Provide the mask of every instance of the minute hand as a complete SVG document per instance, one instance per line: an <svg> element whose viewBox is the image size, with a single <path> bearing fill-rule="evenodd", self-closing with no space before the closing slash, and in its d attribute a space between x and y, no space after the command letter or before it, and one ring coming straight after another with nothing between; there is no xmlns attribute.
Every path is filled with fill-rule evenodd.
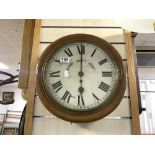
<svg viewBox="0 0 155 155"><path fill-rule="evenodd" d="M80 85L79 90L80 94L82 94L84 90L84 88L82 86L82 81L83 83L82 76L84 75L83 70L83 55L84 51L84 47L81 43L81 49L79 50L80 56L80 70L79 74L80 78Z"/></svg>
<svg viewBox="0 0 155 155"><path fill-rule="evenodd" d="M80 71L83 75L83 48L82 47L83 47L81 43L81 54L80 65Z"/></svg>

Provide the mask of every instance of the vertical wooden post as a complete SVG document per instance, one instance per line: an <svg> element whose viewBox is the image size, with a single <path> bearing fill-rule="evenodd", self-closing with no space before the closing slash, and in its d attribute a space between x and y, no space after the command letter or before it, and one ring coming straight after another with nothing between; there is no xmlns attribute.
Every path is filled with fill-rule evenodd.
<svg viewBox="0 0 155 155"><path fill-rule="evenodd" d="M33 118L34 108L35 98L36 82L36 67L38 62L39 52L39 48L40 34L41 24L41 20L35 20L35 24L33 40L31 56L30 63L29 77L28 84L27 97L27 101L26 114L25 119L24 134L31 134L32 132Z"/></svg>
<svg viewBox="0 0 155 155"><path fill-rule="evenodd" d="M21 56L20 69L19 80L18 87L22 89L27 89L28 87L28 80L29 74L30 62L29 64L31 57L32 48L34 32L35 20L33 19L27 19L25 20L24 29L22 43L22 52Z"/></svg>
<svg viewBox="0 0 155 155"><path fill-rule="evenodd" d="M134 32L131 32L132 40L133 49L135 53L135 59L134 59L136 67L135 65L135 67L136 71L135 69L136 77L137 90L138 96L138 100L139 112L139 116L142 112L142 106L141 101L140 88L139 84L138 71L137 57L136 54L135 40L135 36L136 37L138 33Z"/></svg>
<svg viewBox="0 0 155 155"><path fill-rule="evenodd" d="M124 33L126 45L127 58L128 66L128 72L129 86L130 98L131 104L131 108L132 124L132 133L133 135L137 135L141 134L140 129L139 112L139 106L138 108L139 101L138 96L139 98L137 84L138 79L137 81L136 70L137 72L136 65L137 67L135 59L136 59L136 57L135 48L134 50L132 39L131 32L124 30Z"/></svg>

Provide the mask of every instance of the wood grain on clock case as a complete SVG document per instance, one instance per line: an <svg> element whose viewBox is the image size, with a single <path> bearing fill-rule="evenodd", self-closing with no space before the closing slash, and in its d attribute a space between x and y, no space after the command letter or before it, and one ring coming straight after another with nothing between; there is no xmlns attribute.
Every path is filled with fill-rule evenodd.
<svg viewBox="0 0 155 155"><path fill-rule="evenodd" d="M138 89L138 80L137 71L136 50L134 44L134 39L132 37L135 37L133 36L137 34L136 33L132 34L132 36L130 31L124 30L124 34L126 43L126 49L128 64L128 70L129 88L130 96L131 108L132 126L132 133L133 135L137 135L141 134L140 128L139 111L138 102L140 102L140 97Z"/></svg>
<svg viewBox="0 0 155 155"><path fill-rule="evenodd" d="M72 34L74 35L69 35L61 38L57 40L48 46L45 50L41 57L38 65L37 80L37 91L40 98L42 102L47 109L58 117L65 120L72 122L77 122L81 123L95 121L99 119L104 117L112 112L119 104L124 94L126 86L126 75L124 70L122 58L121 57L118 53L116 49L107 42L104 40L95 36L86 34ZM49 55L50 53L54 51L61 46L65 45L65 44L70 42L74 42L75 41L88 41L95 44L106 51L108 51L108 55L111 55L116 63L118 68L120 72L120 75L117 88L112 98L111 98L103 105L95 109L88 111L81 111L79 112L70 110L61 106L58 104L53 100L49 98L45 91L44 87L42 83L42 70L46 59Z"/></svg>

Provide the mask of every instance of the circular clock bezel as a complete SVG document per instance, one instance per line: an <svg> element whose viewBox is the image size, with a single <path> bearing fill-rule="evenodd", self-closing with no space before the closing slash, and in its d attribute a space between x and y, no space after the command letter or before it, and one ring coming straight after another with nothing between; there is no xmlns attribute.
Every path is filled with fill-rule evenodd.
<svg viewBox="0 0 155 155"><path fill-rule="evenodd" d="M119 104L124 94L126 86L126 76L124 68L122 59L120 55L114 47L106 41L96 36L95 36L88 34L74 34L66 36L65 36L57 40L48 46L44 51L40 58L37 69L37 92L44 106L52 113L58 117L64 120L72 122L76 122L81 123L95 121L104 117L111 113ZM110 56L108 57L112 57L116 64L119 71L119 77L116 90L112 97L105 103L95 109L93 109L85 111L76 111L68 109L56 102L55 100L48 96L48 94L45 89L45 87L43 83L43 73L45 64L48 57L62 47L67 44L76 41L81 41L88 42L94 44L102 49Z"/></svg>

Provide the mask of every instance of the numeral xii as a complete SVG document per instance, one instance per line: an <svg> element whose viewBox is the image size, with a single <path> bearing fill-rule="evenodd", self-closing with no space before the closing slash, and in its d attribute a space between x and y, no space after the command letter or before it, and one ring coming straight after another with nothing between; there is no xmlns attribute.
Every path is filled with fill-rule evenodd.
<svg viewBox="0 0 155 155"><path fill-rule="evenodd" d="M78 46L77 47L79 54L85 54L85 46L81 44L82 45Z"/></svg>

